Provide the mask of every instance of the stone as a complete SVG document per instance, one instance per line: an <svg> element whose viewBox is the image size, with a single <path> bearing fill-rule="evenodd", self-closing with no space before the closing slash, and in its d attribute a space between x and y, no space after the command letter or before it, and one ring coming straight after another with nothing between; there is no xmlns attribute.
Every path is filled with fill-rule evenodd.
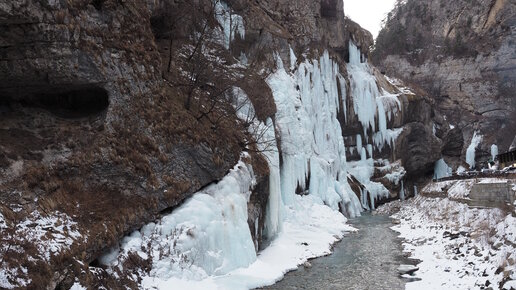
<svg viewBox="0 0 516 290"><path fill-rule="evenodd" d="M413 265L401 264L397 269L401 276L402 275L406 274L410 275L413 275L419 268Z"/></svg>

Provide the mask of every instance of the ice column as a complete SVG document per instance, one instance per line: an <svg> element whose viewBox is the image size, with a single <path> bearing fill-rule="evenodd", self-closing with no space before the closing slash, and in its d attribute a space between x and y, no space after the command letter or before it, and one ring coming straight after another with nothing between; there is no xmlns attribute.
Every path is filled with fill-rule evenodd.
<svg viewBox="0 0 516 290"><path fill-rule="evenodd" d="M339 210L339 204L343 205L351 216L359 214L360 208L360 203L347 184L347 175L344 143L340 124L336 116L341 108L339 96L342 92L342 87L337 82L344 79L339 71L338 65L330 59L327 51L317 60L307 61L302 62L293 74L286 72L278 55L276 55L278 67L277 71L269 77L267 81L272 90L277 109L276 118L276 123L281 143L282 158L281 177L281 192L283 201L286 206L292 205L296 191L308 190L309 195L320 198L324 203L335 210Z"/></svg>

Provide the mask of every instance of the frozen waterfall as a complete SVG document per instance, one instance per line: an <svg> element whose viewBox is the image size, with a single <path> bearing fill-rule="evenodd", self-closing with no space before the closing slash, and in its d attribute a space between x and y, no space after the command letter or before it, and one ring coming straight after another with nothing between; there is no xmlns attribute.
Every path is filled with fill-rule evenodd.
<svg viewBox="0 0 516 290"><path fill-rule="evenodd" d="M347 163L346 149L338 114L343 113L346 118L347 83L338 66L325 51L319 59L298 61L293 50L289 48L290 59L286 70L281 59L276 53L277 70L266 79L272 91L277 110L275 117L261 122L255 116L255 109L242 88L234 87L231 94L238 118L249 124L248 129L256 138L258 148L265 156L270 170L269 181L269 197L266 210L264 234L271 244L257 255L247 220L247 202L256 183L251 165L240 161L223 180L195 194L176 210L126 237L119 247L104 256L100 261L112 270L123 269L125 259L132 253L151 263L151 271L142 274L140 286L144 289L248 289L271 284L283 277L284 273L295 268L308 259L330 253L331 245L353 228L347 225L345 216L358 216L363 208L374 209L376 200L390 193L382 184L369 181L374 172L373 149L392 145L402 129L387 129L387 123L401 108L397 96L380 91L367 63L362 63L360 50L351 43L348 70L355 113L364 127L364 137L357 135L357 149L363 158L359 161ZM348 184L348 170L366 187L360 200Z"/></svg>

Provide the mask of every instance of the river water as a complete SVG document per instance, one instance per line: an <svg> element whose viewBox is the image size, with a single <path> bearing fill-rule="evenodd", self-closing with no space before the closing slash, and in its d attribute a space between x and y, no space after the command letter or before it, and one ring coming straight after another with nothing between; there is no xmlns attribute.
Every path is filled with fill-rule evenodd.
<svg viewBox="0 0 516 290"><path fill-rule="evenodd" d="M336 244L331 255L315 259L310 261L312 266L307 268L300 266L298 270L287 273L283 279L274 285L262 289L279 289L283 290L292 289L404 289L406 281L399 276L397 269L400 264L416 264L402 255L401 240L397 237L397 233L390 229L393 224L388 216L365 214L361 217L349 220L350 224L360 230L355 233L349 233L340 242Z"/></svg>

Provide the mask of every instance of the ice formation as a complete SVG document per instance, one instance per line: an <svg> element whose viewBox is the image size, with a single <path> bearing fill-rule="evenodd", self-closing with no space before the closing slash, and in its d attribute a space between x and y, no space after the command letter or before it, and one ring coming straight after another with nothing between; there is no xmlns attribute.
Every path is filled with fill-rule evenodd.
<svg viewBox="0 0 516 290"><path fill-rule="evenodd" d="M496 144L492 144L491 149L491 156L493 161L495 160L499 152L498 147Z"/></svg>
<svg viewBox="0 0 516 290"><path fill-rule="evenodd" d="M360 51L351 43L353 49L349 72L353 72L352 88L355 111L364 126L364 137L357 135L357 148L362 160L348 163L341 125L337 117L341 109L346 115L346 79L340 74L338 65L331 60L327 51L317 60L305 60L299 64L293 50L289 49L290 59L288 72L284 67L282 59L276 54L277 70L266 79L272 91L277 110L274 121L270 118L263 123L256 118L254 108L244 91L234 86L232 92L232 101L239 118L248 125L249 132L256 137L258 150L263 151L270 169L269 184L270 191L265 220L264 234L271 244L257 256L247 221L247 203L255 182L252 167L242 161L221 181L197 193L172 213L126 237L118 248L105 255L100 261L113 269L120 268L130 252L135 253L145 260L150 260L152 265L149 274L143 274L141 288L171 289L175 287L194 289L248 289L271 284L282 278L283 274L310 258L330 253L331 244L353 228L346 225L346 216L359 216L363 208L374 209L376 199L389 196L389 191L380 183L369 181L374 172L373 146L380 149L387 144L391 147L402 129L387 129L387 122L401 109L397 96L380 93L367 64L360 63ZM348 170L366 187L360 201L348 183ZM231 42L232 19L219 18L227 39ZM223 15L231 15L222 2L219 8ZM404 173L402 167L395 177L399 183ZM372 144L363 144L362 140L373 140ZM277 147L276 139L281 140L281 148Z"/></svg>
<svg viewBox="0 0 516 290"><path fill-rule="evenodd" d="M435 179L439 179L453 175L452 174L452 168L450 168L444 160L444 159L440 158L435 164L434 169L434 174L433 178Z"/></svg>
<svg viewBox="0 0 516 290"><path fill-rule="evenodd" d="M119 260L124 259L129 252L134 252L144 259L150 259L153 265L149 276L164 280L174 278L192 280L202 280L211 275L222 275L239 267L245 267L256 260L255 249L247 222L247 202L255 182L251 167L240 161L230 173L221 181L196 194L171 214L165 216L156 223L147 224L139 231L134 232L122 241L120 248L102 258L100 262L115 267L121 267Z"/></svg>
<svg viewBox="0 0 516 290"><path fill-rule="evenodd" d="M467 149L466 154L466 161L469 165L471 170L475 167L475 154L476 148L480 143L482 140L482 135L480 135L475 131L470 144Z"/></svg>
<svg viewBox="0 0 516 290"><path fill-rule="evenodd" d="M296 57L294 52L291 46L289 45L290 64L290 69L291 71L295 70L295 69L297 65L297 57Z"/></svg>
<svg viewBox="0 0 516 290"><path fill-rule="evenodd" d="M231 43L235 38L237 34L243 39L245 38L245 28L244 24L243 19L240 15L234 13L228 6L225 2L221 1L215 1L215 16L217 21L221 27L223 35L223 43L226 49L229 49Z"/></svg>
<svg viewBox="0 0 516 290"><path fill-rule="evenodd" d="M267 206L264 231L267 238L272 239L279 231L281 226L283 205L281 197L280 181L279 156L276 142L275 129L272 119L268 118L265 123L261 122L257 119L254 107L247 95L242 89L235 87L233 90L233 98L232 102L236 110L237 117L245 122L249 123L248 131L255 137L258 150L264 154L268 163L269 169L269 198Z"/></svg>
<svg viewBox="0 0 516 290"><path fill-rule="evenodd" d="M362 151L364 154L361 160L358 161L348 162L348 171L359 181L363 184L365 188L365 192L362 192L360 201L363 208L373 210L375 209L375 201L380 198L384 198L389 196L389 191L383 184L376 182L370 181L374 173L374 161L372 158L366 159L365 156L365 151L364 147ZM369 201L371 202L371 206L369 206Z"/></svg>
<svg viewBox="0 0 516 290"><path fill-rule="evenodd" d="M340 123L337 118L337 114L340 109L339 91L337 83L340 75L338 65L330 59L328 51L318 60L302 62L294 74L287 73L283 67L281 59L277 56L278 70L267 79L272 90L277 109L276 124L281 142L283 165L281 169L281 192L285 205L290 205L297 190L308 190L310 195L317 196L327 205L334 210L338 210L340 205L348 215L355 216L359 214L360 210L359 202L347 183L347 178L345 150Z"/></svg>
<svg viewBox="0 0 516 290"><path fill-rule="evenodd" d="M402 131L402 128L388 129L387 125L394 115L401 111L401 105L397 94L392 94L379 90L377 85L375 76L373 75L372 70L367 62L361 63L361 52L354 43L350 41L349 44L350 57L347 69L350 80L351 92L354 111L363 128L364 136L369 136L368 132L372 133L373 144L378 150L382 150L386 144L392 148L396 139ZM361 152L360 146L357 145L358 152ZM375 127L378 123L378 128Z"/></svg>
<svg viewBox="0 0 516 290"><path fill-rule="evenodd" d="M364 132L366 137L369 130L376 131L375 118L377 111L377 97L379 97L379 91L376 83L376 79L370 71L368 64L361 62L361 52L351 40L349 43L349 63L347 67L348 73L350 77L351 95L352 93L354 111L362 125Z"/></svg>
<svg viewBox="0 0 516 290"><path fill-rule="evenodd" d="M401 182L401 187L399 195L400 200L403 200L401 201L405 200L405 193L404 184L402 180Z"/></svg>

